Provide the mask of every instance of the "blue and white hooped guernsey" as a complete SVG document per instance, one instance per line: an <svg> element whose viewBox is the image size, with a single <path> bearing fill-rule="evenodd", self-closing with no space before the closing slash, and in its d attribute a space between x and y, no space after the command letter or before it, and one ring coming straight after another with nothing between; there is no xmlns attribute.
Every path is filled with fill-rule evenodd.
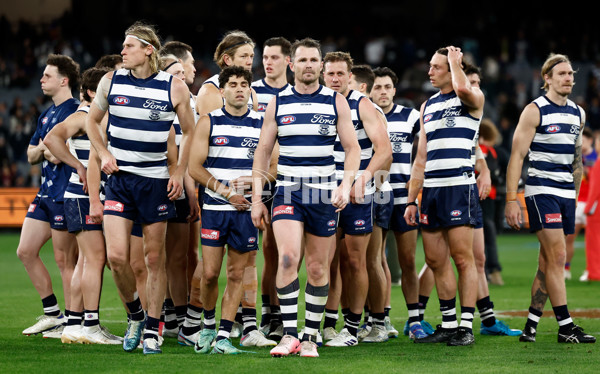
<svg viewBox="0 0 600 374"><path fill-rule="evenodd" d="M427 157L425 169L424 187L444 187L475 184L474 168L472 160L473 149L478 132L481 118L476 118L469 114L468 109L460 100L454 91L446 94L439 92L431 97L426 103L423 114L424 129L427 139Z"/></svg>
<svg viewBox="0 0 600 374"><path fill-rule="evenodd" d="M83 135L76 137L72 137L68 139L68 144L70 152L75 158L81 162L86 169L88 168L89 160L89 156L91 144L87 135ZM79 176L74 168L73 170L64 194L64 198L82 198L87 199L89 198L88 194L83 191L83 184L79 180ZM102 173L100 189L100 199L104 201L104 183L106 179L106 175ZM90 106L85 106L78 109L77 112L89 113Z"/></svg>
<svg viewBox="0 0 600 374"><path fill-rule="evenodd" d="M367 134L362 121L360 118L359 105L362 99L368 99L366 96L358 91L351 90L346 98L351 110L351 117L361 151L360 156L360 164L355 179L358 178L367 167L373 155L373 146L371 141ZM336 167L336 179L339 181L343 179L344 169L345 153L338 136L337 135L334 147L334 156ZM375 192L374 184L371 183L365 191L365 194L371 194Z"/></svg>
<svg viewBox="0 0 600 374"><path fill-rule="evenodd" d="M170 90L173 77L171 74L161 71L145 79L136 79L128 69L120 69L114 73L108 96L109 110L108 136L110 144L109 149L116 159L120 170L141 176L159 179L166 179L170 178L167 166L167 141L170 129L176 116L170 94Z"/></svg>
<svg viewBox="0 0 600 374"><path fill-rule="evenodd" d="M334 189L337 185L335 178L334 145L337 133L337 121L336 92L326 87L321 85L313 94L300 94L291 85L277 95L277 104L275 117L278 128L278 137L280 152L277 169L278 177L277 185L287 186L303 182L309 187L325 189Z"/></svg>
<svg viewBox="0 0 600 374"><path fill-rule="evenodd" d="M264 116L264 113L268 104L275 95L289 87L291 85L287 84L281 88L275 88L267 84L264 79L262 79L252 82L251 86L255 91L257 96L258 108L258 112Z"/></svg>
<svg viewBox="0 0 600 374"><path fill-rule="evenodd" d="M548 194L570 199L576 199L576 192L573 179L573 169L572 164L574 159L575 147L580 131L582 116L580 107L569 99L563 107L552 102L544 95L532 101L540 109L540 121L529 150L529 161L528 176L525 186L525 197L540 194Z"/></svg>
<svg viewBox="0 0 600 374"><path fill-rule="evenodd" d="M387 129L392 148L393 160L390 169L388 178L394 195L394 205L407 204L408 191L407 184L410 178L411 170L412 154L413 144L416 137L420 130L419 115L419 111L411 108L400 105L394 104L392 110L386 114L388 125Z"/></svg>
<svg viewBox="0 0 600 374"><path fill-rule="evenodd" d="M218 89L220 89L219 82L219 74L214 75L203 82L202 85L208 84L212 84L213 85ZM248 101L248 109L253 110L253 98L251 94ZM223 105L225 105L225 100L223 97Z"/></svg>
<svg viewBox="0 0 600 374"><path fill-rule="evenodd" d="M230 114L222 108L209 113L211 125L208 154L204 166L217 180L226 185L232 180L244 176L251 176L255 150L258 144L263 121L261 115L257 112L249 110L245 115L238 117ZM205 187L202 209L228 211L236 211L236 208L220 195Z"/></svg>

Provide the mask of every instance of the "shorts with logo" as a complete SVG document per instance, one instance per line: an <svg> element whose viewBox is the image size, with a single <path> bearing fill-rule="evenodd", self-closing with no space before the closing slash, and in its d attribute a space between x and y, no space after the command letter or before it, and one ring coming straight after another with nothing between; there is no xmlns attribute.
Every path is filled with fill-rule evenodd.
<svg viewBox="0 0 600 374"><path fill-rule="evenodd" d="M525 199L529 220L530 232L535 232L544 229L562 229L565 235L573 234L575 229L575 207L576 203L575 199L569 199L547 194L539 194L526 197Z"/></svg>
<svg viewBox="0 0 600 374"><path fill-rule="evenodd" d="M221 247L226 244L230 247L240 252L246 252L258 249L258 242L259 236L258 229L253 225L250 211L225 211L202 209L201 214L202 225L201 232L201 244L204 246Z"/></svg>
<svg viewBox="0 0 600 374"><path fill-rule="evenodd" d="M401 233L410 231L418 229L420 224L413 226L407 224L404 216L406 209L406 204L398 204L393 206L392 216L390 224L390 228L395 232L399 232ZM417 222L419 222L419 213L417 209Z"/></svg>
<svg viewBox="0 0 600 374"><path fill-rule="evenodd" d="M360 204L356 204L349 202L343 210L339 214L338 227L341 228L343 233L349 235L357 235L371 233L373 230L373 194L365 195L365 201Z"/></svg>
<svg viewBox="0 0 600 374"><path fill-rule="evenodd" d="M62 230L66 230L67 226L64 203L55 201L48 197L36 196L32 203L29 206L26 217L50 223L51 229Z"/></svg>
<svg viewBox="0 0 600 374"><path fill-rule="evenodd" d="M374 224L386 230L389 230L394 204L392 191L376 191L374 195L373 218Z"/></svg>
<svg viewBox="0 0 600 374"><path fill-rule="evenodd" d="M115 215L144 224L148 224L167 220L176 216L174 203L170 201L167 195L167 190L168 180L144 177L126 172L121 171L110 176L105 185L105 194L104 215Z"/></svg>
<svg viewBox="0 0 600 374"><path fill-rule="evenodd" d="M185 198L174 201L175 206L176 216L168 220L169 223L188 223L187 218L189 216L190 212L189 200L187 196Z"/></svg>
<svg viewBox="0 0 600 374"><path fill-rule="evenodd" d="M102 223L95 223L89 215L90 207L89 199L85 198L66 198L64 204L65 214L67 218L67 228L70 233L76 233L84 230L91 231L102 231Z"/></svg>
<svg viewBox="0 0 600 374"><path fill-rule="evenodd" d="M477 210L479 206L478 200L479 198L476 184L463 185L444 187L423 187L421 203L420 227L423 229L433 229L446 228L454 226L465 225L475 226L477 222Z"/></svg>
<svg viewBox="0 0 600 374"><path fill-rule="evenodd" d="M335 212L336 208L331 203L331 190L314 188L303 186L302 188L278 186L272 203L271 220L274 222L280 220L294 220L304 222L304 231L317 236L328 237L336 234L339 215Z"/></svg>
<svg viewBox="0 0 600 374"><path fill-rule="evenodd" d="M478 199L477 206L478 206L477 210L476 221L474 227L474 229L479 229L483 228L483 214L481 206Z"/></svg>

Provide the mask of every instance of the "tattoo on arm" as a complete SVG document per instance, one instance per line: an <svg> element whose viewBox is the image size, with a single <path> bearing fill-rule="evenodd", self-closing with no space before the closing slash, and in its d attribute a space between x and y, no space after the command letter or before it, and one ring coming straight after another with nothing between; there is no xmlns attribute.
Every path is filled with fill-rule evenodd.
<svg viewBox="0 0 600 374"><path fill-rule="evenodd" d="M572 166L573 170L573 179L576 191L576 194L578 197L583 174L582 153L582 149L581 145L578 146L576 146L575 151L574 158Z"/></svg>

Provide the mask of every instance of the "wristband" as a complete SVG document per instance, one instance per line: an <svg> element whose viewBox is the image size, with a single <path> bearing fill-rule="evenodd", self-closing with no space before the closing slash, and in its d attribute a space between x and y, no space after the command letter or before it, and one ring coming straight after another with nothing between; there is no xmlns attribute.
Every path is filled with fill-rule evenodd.
<svg viewBox="0 0 600 374"><path fill-rule="evenodd" d="M235 190L235 189L232 188L228 194L227 193L226 199L228 200L233 196L237 194Z"/></svg>
<svg viewBox="0 0 600 374"><path fill-rule="evenodd" d="M414 206L417 207L417 205L416 201L412 201L414 202L410 202L406 203L406 207L410 206Z"/></svg>
<svg viewBox="0 0 600 374"><path fill-rule="evenodd" d="M518 201L516 200L507 200L506 203L511 203L512 202L516 203Z"/></svg>

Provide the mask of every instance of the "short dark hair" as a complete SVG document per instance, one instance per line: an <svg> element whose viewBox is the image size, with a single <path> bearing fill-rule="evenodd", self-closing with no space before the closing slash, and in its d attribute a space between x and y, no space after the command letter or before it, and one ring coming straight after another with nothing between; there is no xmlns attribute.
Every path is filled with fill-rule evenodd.
<svg viewBox="0 0 600 374"><path fill-rule="evenodd" d="M89 102L92 100L87 91L89 90L95 92L100 81L103 76L108 72L112 70L112 68L105 67L101 68L93 67L84 71L82 75L81 89L81 93L84 99Z"/></svg>
<svg viewBox="0 0 600 374"><path fill-rule="evenodd" d="M367 86L367 92L371 91L374 83L375 77L373 70L370 65L363 64L353 66L351 70L352 74L357 82L361 83L365 83Z"/></svg>
<svg viewBox="0 0 600 374"><path fill-rule="evenodd" d="M481 80L481 69L475 65L472 64L468 62L463 62L463 70L465 74L466 75L477 74Z"/></svg>
<svg viewBox="0 0 600 374"><path fill-rule="evenodd" d="M589 138L593 138L593 131L588 127L584 127L583 130L582 135L587 137Z"/></svg>
<svg viewBox="0 0 600 374"><path fill-rule="evenodd" d="M191 46L185 43L178 41L169 41L163 45L159 53L160 57L167 55L173 55L179 59L184 60L187 56L187 51L191 54L193 50Z"/></svg>
<svg viewBox="0 0 600 374"><path fill-rule="evenodd" d="M285 56L290 56L291 54L291 49L292 45L290 41L287 39L283 37L273 37L266 40L263 45L263 48L269 46L280 46L282 54Z"/></svg>
<svg viewBox="0 0 600 374"><path fill-rule="evenodd" d="M353 60L350 54L346 52L338 51L334 51L336 52L329 52L324 56L323 60L324 64L331 62L346 62L349 73L353 67Z"/></svg>
<svg viewBox="0 0 600 374"><path fill-rule="evenodd" d="M223 89L228 81L229 81L230 77L235 76L244 78L248 83L250 85L252 81L252 73L244 68L240 66L228 66L221 71L219 75L219 87Z"/></svg>
<svg viewBox="0 0 600 374"><path fill-rule="evenodd" d="M387 76L391 79L394 86L396 86L398 82L398 78L397 76L393 70L387 67L378 67L373 70L375 77L383 77Z"/></svg>
<svg viewBox="0 0 600 374"><path fill-rule="evenodd" d="M96 63L94 67L99 68L109 68L114 70L115 66L123 62L123 57L119 54L112 54L108 55L105 55L100 58Z"/></svg>
<svg viewBox="0 0 600 374"><path fill-rule="evenodd" d="M64 77L68 79L71 90L75 89L79 87L80 65L76 62L70 57L65 55L50 54L47 59L46 64L57 67L58 73Z"/></svg>
<svg viewBox="0 0 600 374"><path fill-rule="evenodd" d="M318 51L320 56L322 56L321 46L320 42L314 39L310 38L305 38L300 40L296 40L292 45L291 50L291 56L292 60L294 59L295 55L296 52L299 47L312 48L316 48Z"/></svg>

